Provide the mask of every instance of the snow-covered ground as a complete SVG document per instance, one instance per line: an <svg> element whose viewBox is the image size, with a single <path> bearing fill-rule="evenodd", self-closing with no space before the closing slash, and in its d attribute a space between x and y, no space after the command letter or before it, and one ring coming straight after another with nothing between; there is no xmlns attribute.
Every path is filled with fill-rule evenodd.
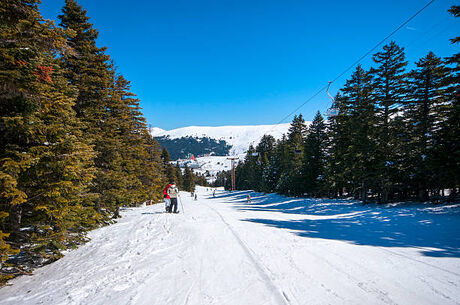
<svg viewBox="0 0 460 305"><path fill-rule="evenodd" d="M11 281L12 285L0 289L0 304L7 304L213 304L451 304L460 304L460 206L364 206L353 201L299 199L245 192L230 193L218 190L214 199L210 190L198 188L198 201L193 201L187 193L182 193L183 211L179 214L163 214L163 204L123 210L119 223L90 232L91 241L66 255L63 259L35 271L35 275L21 277ZM252 194L252 203L246 203L246 194Z"/></svg>
<svg viewBox="0 0 460 305"><path fill-rule="evenodd" d="M190 136L197 138L207 137L218 140L224 140L227 144L232 146L230 153L230 155L235 155L245 153L250 145L256 146L260 141L261 138L266 134L272 135L276 139L280 139L288 130L290 126L290 123L282 123L284 124L272 125L226 126L211 127L207 126L190 126L167 131L157 127L150 128L151 135L155 137L162 136L168 136L172 139ZM311 122L307 122L308 125Z"/></svg>

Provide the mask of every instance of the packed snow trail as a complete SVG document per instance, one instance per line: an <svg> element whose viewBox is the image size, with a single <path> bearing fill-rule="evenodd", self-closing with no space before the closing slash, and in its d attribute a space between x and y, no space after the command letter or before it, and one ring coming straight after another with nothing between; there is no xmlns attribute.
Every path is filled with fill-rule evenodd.
<svg viewBox="0 0 460 305"><path fill-rule="evenodd" d="M273 304L277 305L330 304L460 304L460 243L458 232L460 227L459 206L434 207L428 206L385 207L365 206L352 202L328 200L306 200L251 193L253 203L246 204L247 192L217 192L215 198L204 188L198 188L198 201L193 200L187 192L180 195L186 213L164 214L164 204L122 210L122 217L116 224L90 232L91 241L76 250L70 252L61 260L36 270L34 276L23 276L12 281L10 285L0 289L0 304L185 304L194 305L217 304Z"/></svg>

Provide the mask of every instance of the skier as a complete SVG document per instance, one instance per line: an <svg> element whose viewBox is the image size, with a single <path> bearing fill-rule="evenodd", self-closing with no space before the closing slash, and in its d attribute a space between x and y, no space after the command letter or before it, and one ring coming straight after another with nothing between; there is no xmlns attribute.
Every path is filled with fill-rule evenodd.
<svg viewBox="0 0 460 305"><path fill-rule="evenodd" d="M197 194L195 192L194 197L195 202L197 199Z"/></svg>
<svg viewBox="0 0 460 305"><path fill-rule="evenodd" d="M169 193L168 195L168 190L171 186L173 184L169 183L163 191L164 198L165 204L165 208L166 212L170 213L170 202L171 204Z"/></svg>
<svg viewBox="0 0 460 305"><path fill-rule="evenodd" d="M213 197L215 197L215 188L213 191Z"/></svg>
<svg viewBox="0 0 460 305"><path fill-rule="evenodd" d="M174 213L178 213L177 208L177 198L179 195L179 191L177 187L174 182L172 182L170 187L168 188L167 193L169 195L170 199L171 203L170 201L169 213L173 212Z"/></svg>
<svg viewBox="0 0 460 305"><path fill-rule="evenodd" d="M248 193L247 198L247 202L248 204L251 203L251 197Z"/></svg>

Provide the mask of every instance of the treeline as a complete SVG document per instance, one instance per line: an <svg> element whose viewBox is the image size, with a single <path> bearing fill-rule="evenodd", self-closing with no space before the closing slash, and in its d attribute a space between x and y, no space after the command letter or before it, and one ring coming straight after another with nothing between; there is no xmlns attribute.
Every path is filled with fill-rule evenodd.
<svg viewBox="0 0 460 305"><path fill-rule="evenodd" d="M170 154L170 157L175 160L186 158L188 154L192 154L195 156L201 156L207 154L211 154L219 156L223 156L227 155L232 147L223 140L217 140L207 137L197 138L188 136L174 139L172 139L168 136L163 136L161 137L155 137L155 138L161 146L166 148Z"/></svg>
<svg viewBox="0 0 460 305"><path fill-rule="evenodd" d="M171 162L170 154L164 146L161 154L161 158L164 166L167 183L175 182L179 189L185 191L190 192L194 192L195 188L195 185L205 186L209 185L204 175L199 174L195 173L186 164L183 173L178 161L174 166Z"/></svg>
<svg viewBox="0 0 460 305"><path fill-rule="evenodd" d="M165 169L160 158L161 148L149 134L137 98L130 91L130 84L115 68L105 48L96 46L98 32L89 21L85 10L73 0L66 0L58 26L42 17L38 8L39 0L5 0L0 2L0 234L1 281L24 272L31 267L48 263L60 257L63 249L76 246L85 240L85 231L107 223L118 216L119 207L135 205L148 199L159 200L165 182Z"/></svg>
<svg viewBox="0 0 460 305"><path fill-rule="evenodd" d="M215 179L212 184L213 187L223 187L227 190L231 190L232 186L231 181L231 171L227 171L223 170L216 174ZM252 189L248 187L246 188L237 186L238 189ZM249 150L254 151L253 147ZM253 154L252 152L251 155Z"/></svg>
<svg viewBox="0 0 460 305"><path fill-rule="evenodd" d="M392 42L373 56L375 66L367 71L358 66L336 97L327 122L318 112L308 129L301 115L295 117L287 134L279 142L270 136L264 136L258 146L250 148L243 163L239 164L236 170L236 184L238 189L252 189L265 192L275 192L295 196L332 197L351 196L365 203L370 200L381 203L397 200L458 200L460 181L460 126L459 53L443 60L431 52L416 62L414 70L408 71L403 48ZM449 10L458 18L460 9L457 5ZM458 36L452 42L459 42Z"/></svg>

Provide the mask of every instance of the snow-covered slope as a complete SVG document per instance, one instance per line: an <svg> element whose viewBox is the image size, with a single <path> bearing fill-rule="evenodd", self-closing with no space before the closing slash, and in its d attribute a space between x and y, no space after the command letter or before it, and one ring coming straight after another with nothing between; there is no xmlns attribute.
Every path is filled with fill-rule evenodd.
<svg viewBox="0 0 460 305"><path fill-rule="evenodd" d="M195 161L189 160L178 160L182 167L186 164L196 173L205 175L206 179L209 183L213 183L215 180L217 174L222 171L227 171L231 170L231 161L227 158L230 156L207 156L203 157L197 157ZM245 154L239 154L232 156L232 158L239 158L233 162L238 163L238 160L243 161L245 157Z"/></svg>
<svg viewBox="0 0 460 305"><path fill-rule="evenodd" d="M219 140L224 140L227 144L232 146L230 153L231 155L243 153L247 150L250 145L257 145L261 138L266 134L272 135L277 139L281 138L281 136L289 130L290 123L283 123L285 124L271 125L257 125L235 126L221 126L217 127L201 126L192 126L175 129L167 131L157 127L151 128L151 133L154 137L163 136L169 136L171 139L185 137L189 136L198 138L207 137Z"/></svg>
<svg viewBox="0 0 460 305"><path fill-rule="evenodd" d="M66 255L63 259L37 270L33 276L23 276L12 281L11 286L0 288L0 304L5 305L67 304L78 305L103 305L107 304L150 305L205 305L264 304L268 305L349 304L401 305L406 304L460 304L460 272L459 205L419 206L410 205L397 207L368 205L342 200L288 198L273 194L265 195L248 191L230 193L218 190L214 197L211 189L197 188L198 200L193 200L188 193L182 193L178 214L163 214L164 204L122 210L122 217L115 224L90 232L91 241ZM245 197L250 194L253 202L247 203Z"/></svg>

